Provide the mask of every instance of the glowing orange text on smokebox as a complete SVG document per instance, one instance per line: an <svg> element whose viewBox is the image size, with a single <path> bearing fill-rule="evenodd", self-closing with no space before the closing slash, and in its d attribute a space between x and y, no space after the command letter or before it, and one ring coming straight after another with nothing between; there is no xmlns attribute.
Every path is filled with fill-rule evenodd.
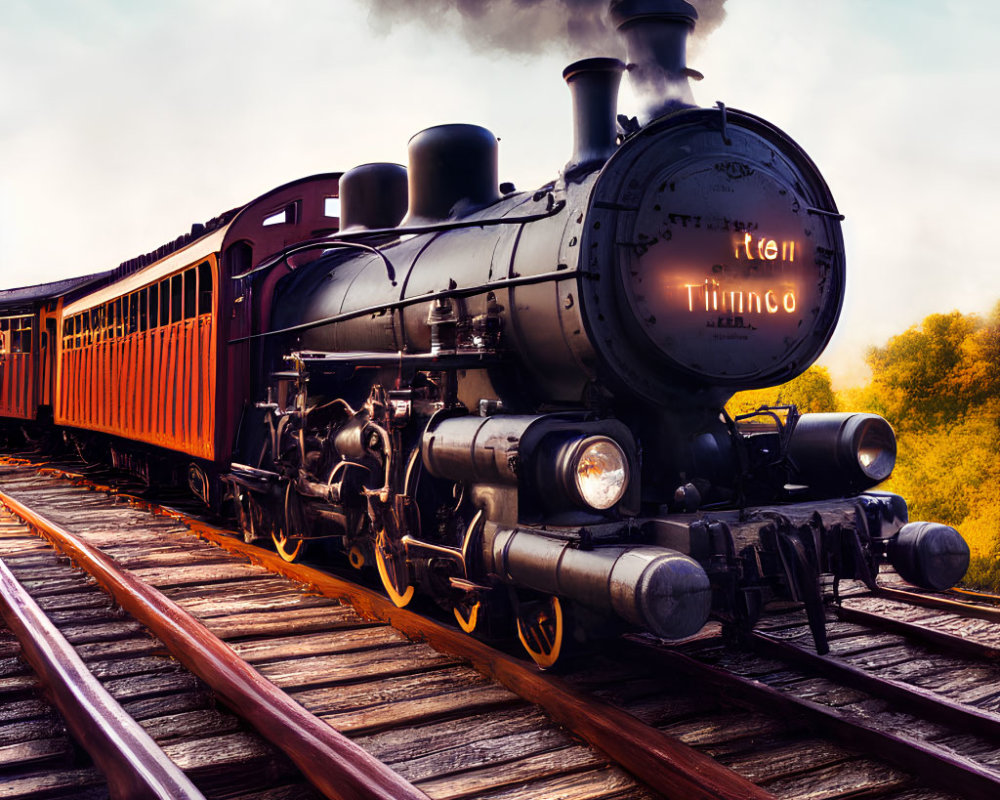
<svg viewBox="0 0 1000 800"><path fill-rule="evenodd" d="M755 242L752 235L748 232L744 236L743 240L735 242L734 255L737 260L743 259L747 260L786 261L790 263L795 261L795 241L781 241L780 246L780 260L779 257L779 244L776 240L765 237L759 237Z"/></svg>
<svg viewBox="0 0 1000 800"><path fill-rule="evenodd" d="M715 278L707 278L701 283L684 283L683 288L687 291L688 311L703 310L707 312L718 311L733 313L777 314L782 311L790 314L796 312L797 300L795 289L787 286L758 290L725 287ZM796 243L792 241L779 241L765 237L754 238L749 232L734 243L734 256L737 260L794 263L796 254Z"/></svg>
<svg viewBox="0 0 1000 800"><path fill-rule="evenodd" d="M701 284L684 284L687 294L689 311L701 310L703 304L705 311L719 311L737 313L759 313L775 314L781 311L792 314L798 305L794 289L770 289L763 292L739 289L724 289L720 283L713 279L707 279Z"/></svg>

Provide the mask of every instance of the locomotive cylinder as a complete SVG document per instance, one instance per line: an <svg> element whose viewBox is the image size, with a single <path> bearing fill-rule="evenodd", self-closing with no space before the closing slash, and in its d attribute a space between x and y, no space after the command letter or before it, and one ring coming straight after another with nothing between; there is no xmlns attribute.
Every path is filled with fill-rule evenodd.
<svg viewBox="0 0 1000 800"><path fill-rule="evenodd" d="M893 430L885 419L875 414L835 412L831 413L806 413L799 418L793 430L789 445L789 458L793 465L793 480L826 490L848 491L869 488L888 478L894 468L896 453L896 442Z"/></svg>
<svg viewBox="0 0 1000 800"><path fill-rule="evenodd" d="M600 612L613 613L631 623L666 639L679 639L697 633L708 620L711 603L711 590L707 574L698 562L682 553L664 548L613 546L581 551L574 543L547 538L525 530L498 527L488 523L485 529L486 542L484 552L488 571L508 583L567 598Z"/></svg>

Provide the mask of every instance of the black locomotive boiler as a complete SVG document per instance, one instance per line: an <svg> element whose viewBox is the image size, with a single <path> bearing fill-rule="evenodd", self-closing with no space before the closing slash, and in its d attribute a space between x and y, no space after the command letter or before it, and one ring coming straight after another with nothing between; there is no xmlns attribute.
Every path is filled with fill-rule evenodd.
<svg viewBox="0 0 1000 800"><path fill-rule="evenodd" d="M840 214L817 167L789 137L759 117L723 106L697 108L691 97L684 45L697 13L680 0L612 2L611 18L628 45L630 77L650 104L639 119L616 118L617 89L625 64L605 57L576 62L564 71L574 102L576 147L557 180L532 193L497 184L497 139L476 125L445 125L420 132L409 143L409 167L368 163L341 177L341 230L331 237L298 245L240 278L274 298L251 341L260 385L243 418L229 481L248 537L274 537L284 558L295 559L310 540L331 540L357 568L374 565L391 599L403 607L419 592L450 608L465 631L485 630L512 619L527 651L543 667L554 663L567 642L628 627L673 640L695 634L711 616L738 628L752 625L764 603L781 596L805 603L819 651L825 651L820 575L874 582L880 562L888 559L907 580L932 589L950 586L964 575L970 551L956 530L936 523L908 523L904 499L871 489L890 475L895 460L895 436L885 419L866 413L798 414L794 408L770 408L732 420L723 407L734 391L778 384L799 375L819 356L835 328L844 294L845 262Z"/></svg>

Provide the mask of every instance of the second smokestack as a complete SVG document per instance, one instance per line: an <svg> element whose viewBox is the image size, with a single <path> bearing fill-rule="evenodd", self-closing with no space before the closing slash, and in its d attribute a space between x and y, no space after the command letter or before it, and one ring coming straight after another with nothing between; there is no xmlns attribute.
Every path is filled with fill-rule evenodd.
<svg viewBox="0 0 1000 800"><path fill-rule="evenodd" d="M600 165L607 160L616 149L617 128L616 123L617 100L621 77L626 64L615 58L591 58L575 62L562 71L572 95L574 117L574 149L572 158L567 164L565 170L566 177L571 179L574 173Z"/></svg>

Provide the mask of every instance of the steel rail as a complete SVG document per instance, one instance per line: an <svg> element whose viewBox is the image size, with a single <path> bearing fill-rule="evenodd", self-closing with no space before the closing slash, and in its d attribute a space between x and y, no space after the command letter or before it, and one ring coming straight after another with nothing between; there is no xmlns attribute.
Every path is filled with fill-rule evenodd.
<svg viewBox="0 0 1000 800"><path fill-rule="evenodd" d="M838 618L845 622L860 624L917 640L934 647L941 648L967 656L993 661L1000 661L1000 647L947 632L853 608L835 605L834 611Z"/></svg>
<svg viewBox="0 0 1000 800"><path fill-rule="evenodd" d="M1000 603L1000 595L993 593L980 591L972 589L968 589L958 586L954 586L946 591L951 594L961 597L966 597L974 600L978 600L994 604Z"/></svg>
<svg viewBox="0 0 1000 800"><path fill-rule="evenodd" d="M636 655L659 663L666 669L686 674L744 705L750 704L766 713L798 720L837 738L850 747L891 763L922 778L928 786L934 786L969 800L993 800L1000 795L1000 774L965 758L902 735L871 728L842 710L788 694L757 680L734 674L724 669L703 663L692 657L675 650L668 650L640 640L629 638L626 646Z"/></svg>
<svg viewBox="0 0 1000 800"><path fill-rule="evenodd" d="M440 652L468 661L479 672L493 679L526 700L544 709L551 717L659 793L678 800L775 800L772 794L695 749L607 703L580 692L551 674L542 674L531 664L499 651L466 634L398 607L380 594L309 566L286 562L275 553L245 543L219 528L176 514L200 536L229 551L240 554L265 568L310 586L316 592L352 605L361 616L386 622L413 640L424 640Z"/></svg>
<svg viewBox="0 0 1000 800"><path fill-rule="evenodd" d="M809 650L803 649L765 633L755 632L751 639L753 646L761 655L790 662L830 679L882 698L910 711L918 711L934 721L984 736L995 738L1000 737L1000 718L997 714L944 697L924 688L893 679L876 676L862 669L829 656L820 656Z"/></svg>
<svg viewBox="0 0 1000 800"><path fill-rule="evenodd" d="M930 596L923 594L918 590L898 589L879 586L870 596L886 599L894 600L914 605L954 612L963 616L981 619L1000 623L1000 607L976 605L967 601L954 600L938 596ZM967 596L972 599L992 597L976 593L969 593L961 592L957 596ZM851 599L845 596L844 600Z"/></svg>
<svg viewBox="0 0 1000 800"><path fill-rule="evenodd" d="M65 529L38 514L0 490L0 502L31 525L101 584L121 607L149 628L184 666L210 686L234 712L246 719L260 735L285 753L316 788L331 800L428 800L426 795L357 745L309 712L249 665L198 620L159 592L120 569L111 558Z"/></svg>
<svg viewBox="0 0 1000 800"><path fill-rule="evenodd" d="M0 559L0 611L8 627L20 642L22 654L37 674L44 691L61 714L74 738L88 753L107 779L110 796L119 800L204 800L204 796L140 725L130 717L92 674L74 649L11 572L6 564Z"/></svg>

